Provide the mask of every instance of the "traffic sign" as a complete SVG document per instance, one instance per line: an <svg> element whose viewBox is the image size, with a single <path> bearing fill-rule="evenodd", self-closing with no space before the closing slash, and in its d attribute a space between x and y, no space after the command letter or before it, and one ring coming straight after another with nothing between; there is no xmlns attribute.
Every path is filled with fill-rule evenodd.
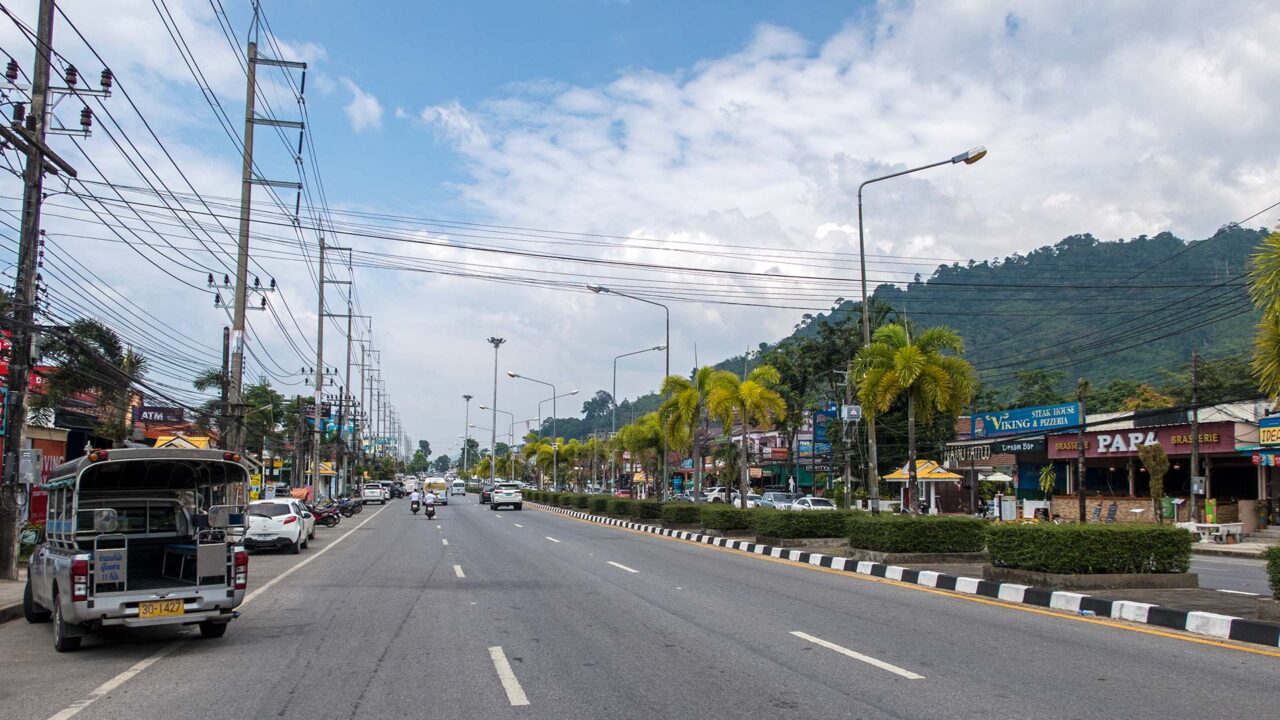
<svg viewBox="0 0 1280 720"><path fill-rule="evenodd" d="M853 404L855 405L843 405L841 409L842 411L842 418L844 422L860 422L862 418L862 407L859 405Z"/></svg>

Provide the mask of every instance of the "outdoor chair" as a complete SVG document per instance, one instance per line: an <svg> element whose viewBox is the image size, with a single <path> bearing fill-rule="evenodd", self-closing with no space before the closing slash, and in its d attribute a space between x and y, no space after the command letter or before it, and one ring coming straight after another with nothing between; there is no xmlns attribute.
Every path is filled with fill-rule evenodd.
<svg viewBox="0 0 1280 720"><path fill-rule="evenodd" d="M1091 522L1101 522L1101 517L1102 507L1100 503L1099 505L1094 508L1092 515L1090 519Z"/></svg>
<svg viewBox="0 0 1280 720"><path fill-rule="evenodd" d="M1118 508L1117 502L1113 502L1109 505L1105 523L1114 523L1116 519Z"/></svg>

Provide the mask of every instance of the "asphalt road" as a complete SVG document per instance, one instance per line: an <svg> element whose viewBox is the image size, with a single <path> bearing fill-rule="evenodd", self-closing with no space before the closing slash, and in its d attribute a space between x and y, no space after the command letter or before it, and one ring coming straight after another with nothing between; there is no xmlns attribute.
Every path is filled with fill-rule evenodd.
<svg viewBox="0 0 1280 720"><path fill-rule="evenodd" d="M17 621L0 627L0 717L48 719L91 700L75 717L112 719L321 718L725 718L1141 718L1272 717L1279 699L1280 659L1222 645L1126 629L1113 623L1024 610L600 526L538 511L491 511L470 497L440 510L437 521L411 516L403 501L345 520L301 556L255 555L251 561L251 591L258 591L222 640L202 640L195 634L117 635L89 640L78 654L54 654L48 626Z"/></svg>
<svg viewBox="0 0 1280 720"><path fill-rule="evenodd" d="M1270 593L1264 560L1192 555L1191 572L1198 573L1201 588L1206 588L1244 592L1268 596Z"/></svg>

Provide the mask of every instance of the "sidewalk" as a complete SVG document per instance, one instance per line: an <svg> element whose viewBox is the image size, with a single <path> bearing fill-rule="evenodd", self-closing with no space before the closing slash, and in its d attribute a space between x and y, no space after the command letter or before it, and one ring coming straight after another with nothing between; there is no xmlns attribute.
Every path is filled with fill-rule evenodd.
<svg viewBox="0 0 1280 720"><path fill-rule="evenodd" d="M0 580L0 623L7 622L22 617L22 600L25 587L26 575L26 567L19 566L19 581Z"/></svg>
<svg viewBox="0 0 1280 720"><path fill-rule="evenodd" d="M1243 542L1232 544L1208 543L1192 543L1192 554L1197 555L1232 557L1261 558L1266 550L1273 546L1267 543L1255 542Z"/></svg>

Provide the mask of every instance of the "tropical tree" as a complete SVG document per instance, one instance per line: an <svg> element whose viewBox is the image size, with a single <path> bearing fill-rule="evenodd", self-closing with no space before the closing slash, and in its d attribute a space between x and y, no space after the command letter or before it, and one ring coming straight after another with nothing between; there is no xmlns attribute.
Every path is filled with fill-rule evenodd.
<svg viewBox="0 0 1280 720"><path fill-rule="evenodd" d="M694 473L694 490L701 490L703 485L703 464L702 431L706 415L706 403L710 388L710 381L717 371L713 367L705 366L696 370L690 378L674 375L667 376L662 383L661 390L664 400L658 411L663 431L671 448L691 455Z"/></svg>
<svg viewBox="0 0 1280 720"><path fill-rule="evenodd" d="M135 382L144 377L149 365L148 359L125 345L112 329L96 320L82 318L72 322L67 332L52 334L42 350L43 357L58 367L45 380L43 394L33 396L33 406L43 408L55 408L70 396L84 392L96 394L103 417L95 429L100 435L111 440L116 447L122 446L134 427L128 413Z"/></svg>
<svg viewBox="0 0 1280 720"><path fill-rule="evenodd" d="M860 350L851 370L859 383L859 397L868 421L873 423L876 416L887 411L899 398L905 398L907 407L908 443L908 476L907 505L911 513L917 513L916 419L928 423L935 413L958 414L968 405L977 386L976 374L971 364L958 355L963 352L963 340L953 329L942 326L926 329L914 341L906 324L894 323L877 328L871 345Z"/></svg>
<svg viewBox="0 0 1280 720"><path fill-rule="evenodd" d="M1169 460L1162 446L1157 443L1140 446L1138 450L1139 457L1143 465L1147 469L1150 486L1150 493L1153 503L1153 514L1158 524L1163 522L1163 512L1164 478L1169 468Z"/></svg>
<svg viewBox="0 0 1280 720"><path fill-rule="evenodd" d="M1264 239L1251 259L1251 266L1248 273L1249 291L1255 307L1262 311L1254 341L1252 368L1261 390L1273 399L1280 399L1280 232L1273 232Z"/></svg>
<svg viewBox="0 0 1280 720"><path fill-rule="evenodd" d="M633 460L639 460L645 471L646 476L652 478L656 476L663 444L663 430L661 420L657 412L651 412L620 428L616 436L618 446L631 454Z"/></svg>
<svg viewBox="0 0 1280 720"><path fill-rule="evenodd" d="M1144 382L1138 386L1130 397L1126 398L1122 405L1122 410L1129 411L1158 409L1174 407L1175 402L1174 398L1163 394Z"/></svg>
<svg viewBox="0 0 1280 720"><path fill-rule="evenodd" d="M730 442L717 445L712 450L711 457L715 468L715 472L719 485L728 486L740 473L740 448Z"/></svg>
<svg viewBox="0 0 1280 720"><path fill-rule="evenodd" d="M1057 475L1055 467L1051 462L1043 466L1039 474L1039 486L1044 496L1044 500L1051 500L1057 483Z"/></svg>
<svg viewBox="0 0 1280 720"><path fill-rule="evenodd" d="M740 451L740 479L739 486L741 507L745 509L749 488L748 434L753 425L761 429L768 429L786 416L786 402L775 389L780 380L778 371L770 365L760 365L742 379L732 372L718 371L709 380L710 391L707 398L707 409L709 414L723 424L730 438L736 420L742 424L742 443Z"/></svg>

